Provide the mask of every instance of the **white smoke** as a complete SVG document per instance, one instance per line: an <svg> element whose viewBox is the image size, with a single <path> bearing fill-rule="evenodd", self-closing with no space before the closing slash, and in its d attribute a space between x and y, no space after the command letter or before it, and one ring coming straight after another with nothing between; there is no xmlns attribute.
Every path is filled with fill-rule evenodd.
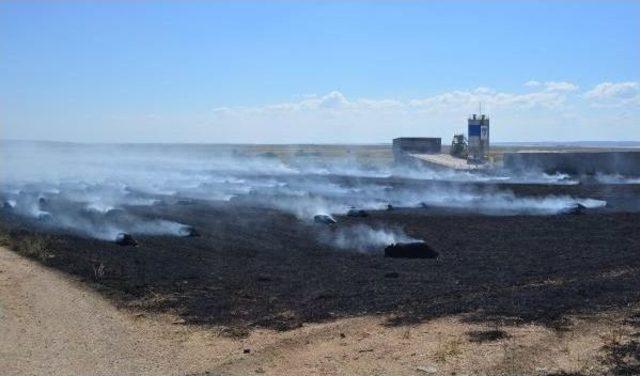
<svg viewBox="0 0 640 376"><path fill-rule="evenodd" d="M640 184L640 177L631 177L619 175L614 175L596 174L595 177L596 181L603 184L612 184L616 185L621 184Z"/></svg>
<svg viewBox="0 0 640 376"><path fill-rule="evenodd" d="M363 252L370 252L383 250L386 246L397 243L418 242L422 242L422 240L411 237L407 235L400 229L373 228L365 225L357 225L344 228L339 228L329 236L325 234L321 238L324 242L340 249L351 250L355 250Z"/></svg>
<svg viewBox="0 0 640 376"><path fill-rule="evenodd" d="M422 180L473 183L495 183L528 184L563 185L577 185L580 181L567 174L560 173L550 174L540 171L511 172L503 171L496 171L488 173L454 170L436 170L418 166L417 167L399 166L392 169L392 176Z"/></svg>
<svg viewBox="0 0 640 376"><path fill-rule="evenodd" d="M520 197L510 191L493 189L493 183L519 183L574 184L568 176L539 174L509 175L394 168L387 161L313 156L290 157L284 160L268 155L250 155L245 149L228 146L184 145L157 146L151 145L80 145L3 142L2 149L0 191L1 203L15 214L41 222L45 225L103 239L113 239L118 233L183 235L186 224L166 219L149 219L134 215L129 208L178 202L182 200L225 201L233 200L280 210L310 221L316 214L343 215L352 207L367 210L381 210L390 204L396 207L429 207L460 210L490 215L528 214L543 215L559 213L579 203L587 207L600 207L606 205L604 201L566 196ZM375 230L378 237L395 233ZM365 238L375 238L370 232Z"/></svg>

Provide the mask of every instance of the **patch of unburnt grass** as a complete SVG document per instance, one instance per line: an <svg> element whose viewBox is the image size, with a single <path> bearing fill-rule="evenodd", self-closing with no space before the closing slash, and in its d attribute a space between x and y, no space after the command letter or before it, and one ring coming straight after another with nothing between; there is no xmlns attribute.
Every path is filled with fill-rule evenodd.
<svg viewBox="0 0 640 376"><path fill-rule="evenodd" d="M20 231L4 232L0 233L0 245L6 246L18 253L24 256L35 259L45 263L55 255L51 252L50 239L48 236L29 232L24 230L18 230Z"/></svg>
<svg viewBox="0 0 640 376"><path fill-rule="evenodd" d="M631 335L625 335L620 331L613 331L603 338L606 342L602 349L605 353L604 360L604 364L609 367L609 374L617 376L640 375L640 331L632 333ZM640 328L640 313L635 314L626 319L626 324L630 325L635 328Z"/></svg>
<svg viewBox="0 0 640 376"><path fill-rule="evenodd" d="M434 355L435 360L440 363L445 363L451 359L457 357L462 354L462 340L455 338L456 339L446 340L439 344Z"/></svg>

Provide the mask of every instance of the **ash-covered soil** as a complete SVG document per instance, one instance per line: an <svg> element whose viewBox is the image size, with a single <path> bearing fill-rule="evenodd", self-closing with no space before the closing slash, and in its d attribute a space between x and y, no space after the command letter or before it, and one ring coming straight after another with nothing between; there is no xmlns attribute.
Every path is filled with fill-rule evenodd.
<svg viewBox="0 0 640 376"><path fill-rule="evenodd" d="M366 314L391 313L393 317L387 325L403 325L457 313L469 313L470 320L482 322L521 323L532 322L562 329L568 315L596 313L629 306L640 301L640 213L634 212L640 193L639 185L586 185L569 186L513 185L507 187L518 195L566 194L608 200L610 208L589 210L583 215L492 216L435 208L407 208L388 211L371 211L368 217L337 216L337 225L329 226L302 220L290 214L239 200L224 202L191 201L128 208L143 218L164 218L195 226L201 237L135 236L139 247L123 247L110 242L63 234L41 234L32 223L5 211L1 215L3 229L9 236L4 241L25 254L34 246L47 251L31 253L46 265L80 277L117 304L146 310L177 313L188 323L226 326L232 335L241 335L256 327L286 330L305 323ZM386 259L380 250L359 251L339 249L321 239L340 229L358 224L403 229L408 236L424 240L441 255L439 259Z"/></svg>

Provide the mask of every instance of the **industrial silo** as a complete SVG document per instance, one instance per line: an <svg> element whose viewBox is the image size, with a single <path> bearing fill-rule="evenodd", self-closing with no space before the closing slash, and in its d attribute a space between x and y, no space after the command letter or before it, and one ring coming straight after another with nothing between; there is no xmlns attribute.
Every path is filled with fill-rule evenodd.
<svg viewBox="0 0 640 376"><path fill-rule="evenodd" d="M489 117L481 114L480 115L472 114L468 120L468 163L481 164L486 162L489 149Z"/></svg>

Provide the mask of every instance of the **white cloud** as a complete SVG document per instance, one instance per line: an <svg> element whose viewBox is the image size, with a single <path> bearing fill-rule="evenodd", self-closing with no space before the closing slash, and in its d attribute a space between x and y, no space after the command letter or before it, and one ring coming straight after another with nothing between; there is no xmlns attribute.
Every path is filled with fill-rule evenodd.
<svg viewBox="0 0 640 376"><path fill-rule="evenodd" d="M640 90L640 84L637 82L623 82L617 83L605 82L595 86L593 89L585 93L585 98L596 99L621 98L629 98L637 95Z"/></svg>
<svg viewBox="0 0 640 376"><path fill-rule="evenodd" d="M480 102L486 107L494 110L507 107L514 109L529 109L538 107L547 108L552 108L563 104L566 99L565 95L561 93L542 91L521 94L517 93L499 92L485 88L479 88L471 91L453 91L425 98L412 100L407 103L414 108L426 111L459 111L464 108L470 111L476 108Z"/></svg>
<svg viewBox="0 0 640 376"><path fill-rule="evenodd" d="M485 87L480 87L473 90L447 92L427 97L402 101L394 99L371 99L363 98L350 100L341 92L333 91L323 96L316 96L294 102L287 102L255 107L236 107L232 108L224 107L214 109L214 116L233 116L240 117L301 115L321 117L327 114L353 115L358 114L375 115L381 113L429 113L433 114L444 113L461 113L466 114L475 111L480 103L487 109L494 111L505 109L513 110L550 109L562 106L567 100L566 90L550 90L546 88L528 93L519 93L499 92L493 89Z"/></svg>
<svg viewBox="0 0 640 376"><path fill-rule="evenodd" d="M621 82L617 83L605 82L595 86L594 88L584 93L584 98L589 99L595 106L640 106L640 83L636 82Z"/></svg>
<svg viewBox="0 0 640 376"><path fill-rule="evenodd" d="M542 82L534 80L531 80L524 83L524 86L534 88L538 88L542 87L547 91L574 91L578 90L578 86L570 82L564 81L552 81Z"/></svg>
<svg viewBox="0 0 640 376"><path fill-rule="evenodd" d="M333 91L321 98L317 104L319 108L338 109L348 107L349 103L345 96L341 93L337 91Z"/></svg>
<svg viewBox="0 0 640 376"><path fill-rule="evenodd" d="M604 83L585 93L579 93L577 85L569 82L557 81L539 82L528 85L529 89L523 92L500 91L490 87L479 87L475 89L450 91L423 97L401 100L394 98L351 98L338 91L332 91L324 95L313 95L286 102L252 107L225 107L214 109L209 126L216 130L214 136L229 142L383 142L402 135L432 135L446 138L466 128L466 116L477 111L479 102L498 127L493 134L505 140L584 139L594 138L613 139L624 137L640 138L639 130L633 119L638 118L640 107L632 105L628 98L637 98L638 84L623 83L623 85ZM626 98L623 104L594 113L588 110L594 99L612 96ZM612 132L627 132L617 136L606 136ZM630 89L635 90L635 96L628 94ZM606 127L607 124L616 124L616 128Z"/></svg>
<svg viewBox="0 0 640 376"><path fill-rule="evenodd" d="M578 86L572 83L564 81L550 81L544 83L545 89L548 91L574 91L578 90Z"/></svg>

